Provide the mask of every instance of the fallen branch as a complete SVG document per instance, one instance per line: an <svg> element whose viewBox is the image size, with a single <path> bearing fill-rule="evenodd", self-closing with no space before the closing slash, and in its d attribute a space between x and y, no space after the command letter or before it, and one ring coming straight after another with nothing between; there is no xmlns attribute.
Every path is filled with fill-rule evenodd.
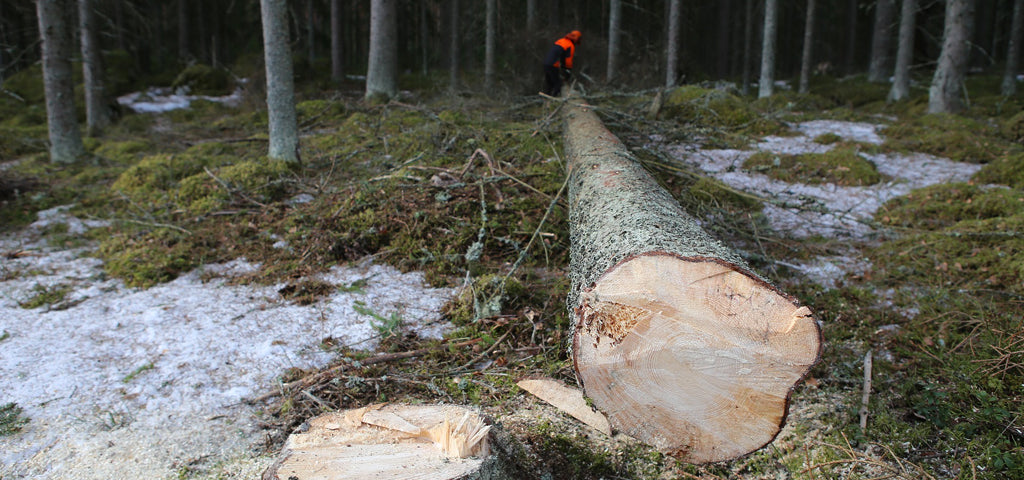
<svg viewBox="0 0 1024 480"><path fill-rule="evenodd" d="M866 429L869 412L868 408L872 383L872 351L869 349L864 358L864 374L861 407L859 411L860 421L860 427L862 434L866 434Z"/></svg>
<svg viewBox="0 0 1024 480"><path fill-rule="evenodd" d="M445 342L435 346L410 351L384 354L350 363L343 363L325 370L309 375L297 380L283 384L278 391L268 393L246 402L250 404L258 403L283 394L287 390L298 388L305 389L323 379L352 367L360 367L417 357L445 348L460 348L481 342L481 337L452 344Z"/></svg>

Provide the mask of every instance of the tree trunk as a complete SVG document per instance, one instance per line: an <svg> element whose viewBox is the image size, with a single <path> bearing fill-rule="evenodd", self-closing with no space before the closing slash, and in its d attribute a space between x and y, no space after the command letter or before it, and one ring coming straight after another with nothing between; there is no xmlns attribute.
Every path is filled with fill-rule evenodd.
<svg viewBox="0 0 1024 480"><path fill-rule="evenodd" d="M891 70L890 63L891 29L895 7L894 0L877 0L872 40L872 50L869 68L868 81L877 83L885 82Z"/></svg>
<svg viewBox="0 0 1024 480"><path fill-rule="evenodd" d="M297 124L294 96L294 82L287 21L287 0L261 0L261 7L267 86L267 98L270 142L269 147L269 158L291 162L299 162Z"/></svg>
<svg viewBox="0 0 1024 480"><path fill-rule="evenodd" d="M680 25L680 0L670 0L668 20L666 72L665 86L670 88L676 85L678 67L679 47Z"/></svg>
<svg viewBox="0 0 1024 480"><path fill-rule="evenodd" d="M332 80L339 85L343 82L345 77L344 70L343 26L342 21L343 17L341 0L331 0L331 52Z"/></svg>
<svg viewBox="0 0 1024 480"><path fill-rule="evenodd" d="M743 51L742 84L741 91L744 96L748 95L750 90L753 47L753 42L754 20L753 22L754 5L757 0L745 0L746 5L744 35L744 47Z"/></svg>
<svg viewBox="0 0 1024 480"><path fill-rule="evenodd" d="M177 7L178 39L178 56L180 61L187 61L190 55L189 48L189 37L188 24L189 20L188 13L188 5L187 0L178 0Z"/></svg>
<svg viewBox="0 0 1024 480"><path fill-rule="evenodd" d="M814 29L814 21L816 2L815 0L807 0L807 8L805 22L804 40L802 52L801 69L798 92L804 94L808 93L809 89L809 81L812 57L812 44L814 36L813 27Z"/></svg>
<svg viewBox="0 0 1024 480"><path fill-rule="evenodd" d="M1006 61L1006 68L1001 88L1002 95L1007 96L1015 95L1017 90L1017 79L1016 79L1019 62L1021 41L1024 41L1024 24L1024 0L1015 0L1014 4L1010 35L1008 43Z"/></svg>
<svg viewBox="0 0 1024 480"><path fill-rule="evenodd" d="M104 73L100 48L98 41L96 18L93 0L78 0L81 40L81 50L83 61L83 70L87 125L87 134L91 136L98 136L106 126L110 125L110 111L107 107L104 83Z"/></svg>
<svg viewBox="0 0 1024 480"><path fill-rule="evenodd" d="M717 50L717 62L716 69L719 78L726 78L730 76L729 70L731 53L730 42L732 35L732 23L734 20L733 6L730 0L719 0L718 5L718 21L716 46Z"/></svg>
<svg viewBox="0 0 1024 480"><path fill-rule="evenodd" d="M608 54L606 76L606 82L609 84L614 81L617 73L619 50L620 34L621 10L622 4L621 0L611 0L610 5L609 17L608 50Z"/></svg>
<svg viewBox="0 0 1024 480"><path fill-rule="evenodd" d="M929 92L928 113L956 113L965 108L961 96L970 49L969 41L974 12L974 0L947 0L942 48Z"/></svg>
<svg viewBox="0 0 1024 480"><path fill-rule="evenodd" d="M773 95L777 23L778 9L778 0L765 0L765 11L762 48L761 68L758 98L764 98Z"/></svg>
<svg viewBox="0 0 1024 480"><path fill-rule="evenodd" d="M396 0L371 0L371 21L369 55L369 62L366 83L366 98L373 102L386 102L398 95L397 80L397 29Z"/></svg>
<svg viewBox="0 0 1024 480"><path fill-rule="evenodd" d="M495 65L496 30L497 28L497 9L496 0L486 0L485 12L486 20L485 45L485 87L488 92L492 92L494 87L496 66Z"/></svg>
<svg viewBox="0 0 1024 480"><path fill-rule="evenodd" d="M315 35L316 31L315 26L315 12L313 0L306 0L306 10L307 56L307 60L311 67L315 60Z"/></svg>
<svg viewBox="0 0 1024 480"><path fill-rule="evenodd" d="M910 89L910 67L913 55L914 37L914 31L916 27L917 0L903 0L902 4L896 65L894 72L894 80L888 97L888 101L900 101L909 97Z"/></svg>
<svg viewBox="0 0 1024 480"><path fill-rule="evenodd" d="M845 69L847 74L852 74L856 72L858 68L856 60L857 40L858 0L849 0L847 14L848 19L846 40L846 67Z"/></svg>
<svg viewBox="0 0 1024 480"><path fill-rule="evenodd" d="M450 15L449 60L449 89L453 92L458 89L459 49L458 21L459 9L459 4L458 0L450 0Z"/></svg>
<svg viewBox="0 0 1024 480"><path fill-rule="evenodd" d="M74 4L69 0L37 0L37 11L42 43L43 71L51 161L59 163L71 163L86 153L84 148L75 112L71 57L73 53L73 27L68 18L74 10Z"/></svg>
<svg viewBox="0 0 1024 480"><path fill-rule="evenodd" d="M536 0L527 0L527 13L526 24L527 32L531 34L536 31L536 23L537 17L536 10Z"/></svg>
<svg viewBox="0 0 1024 480"><path fill-rule="evenodd" d="M571 353L578 379L595 406L607 415L612 427L690 463L704 463L736 458L768 444L782 428L791 391L819 357L821 341L819 328L810 311L751 270L738 255L709 236L649 174L588 107L569 105L566 111L565 142L569 176L570 268L571 287L568 302L573 334Z"/></svg>
<svg viewBox="0 0 1024 480"><path fill-rule="evenodd" d="M389 478L413 478L427 480L496 480L516 478L504 459L490 450L502 451L491 433L491 428L478 413L461 406L404 405L388 404L330 413L308 420L308 430L290 435L279 458L263 475L263 480L283 480L293 478L343 478L351 480Z"/></svg>

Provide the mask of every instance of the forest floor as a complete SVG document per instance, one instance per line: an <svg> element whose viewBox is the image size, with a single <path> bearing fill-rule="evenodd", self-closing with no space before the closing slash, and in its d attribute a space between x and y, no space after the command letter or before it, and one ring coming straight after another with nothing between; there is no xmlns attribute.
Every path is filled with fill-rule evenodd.
<svg viewBox="0 0 1024 480"><path fill-rule="evenodd" d="M93 159L79 166L53 166L31 151L32 139L10 148L31 150L5 171L4 182L22 191L4 199L0 273L1 478L255 478L275 457L287 432L316 413L382 401L441 402L477 405L512 435L530 478L1010 478L1024 470L1022 318L1024 194L1015 179L1024 159L1003 130L985 127L1008 119L919 121L916 111L809 107L806 99L739 107L722 89L687 87L668 97L658 119L643 116L655 93L593 98L606 122L704 225L817 313L827 344L821 363L795 392L787 426L772 445L741 459L703 467L682 464L622 436L604 437L514 387L515 379L538 374L574 382L564 350L567 244L559 124L549 103L517 98L512 107L452 96L374 107L340 95L300 103L305 165L294 171L262 160L264 116L247 106L198 101L190 109L127 115L107 137L90 145ZM864 356L871 354L876 368L866 431L859 428ZM358 361L379 352L423 350L418 359L364 367ZM455 350L445 342L475 339L474 346ZM333 365L334 375L312 376Z"/></svg>

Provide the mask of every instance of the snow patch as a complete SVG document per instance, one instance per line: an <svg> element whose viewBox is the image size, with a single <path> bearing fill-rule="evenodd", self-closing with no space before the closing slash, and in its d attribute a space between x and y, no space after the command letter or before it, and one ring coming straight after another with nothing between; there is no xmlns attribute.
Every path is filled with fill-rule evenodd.
<svg viewBox="0 0 1024 480"><path fill-rule="evenodd" d="M21 434L0 438L0 478L162 478L172 475L177 467L199 458L212 464L247 455L252 444L262 441L254 409L241 402L273 390L278 378L288 367L311 368L325 366L335 355L318 347L322 339L332 338L335 344L374 348L378 334L367 318L353 308L357 302L380 315L400 314L406 327L424 337L438 338L450 327L439 321L439 310L453 291L427 287L421 273L403 273L389 266L334 267L318 278L341 287L360 281L366 285L355 291L341 291L313 305L302 306L283 301L277 291L284 286L230 285L231 277L252 273L260 267L243 259L199 268L174 280L145 290L133 289L104 275L101 261L87 256L87 249L57 250L24 235L0 237L0 251L28 251L29 255L0 261L0 331L10 335L0 343L0 378L4 379L0 403L16 402L32 420ZM23 309L18 305L35 294L37 286L69 285L68 309ZM38 225L77 221L64 208L41 212Z"/></svg>
<svg viewBox="0 0 1024 480"><path fill-rule="evenodd" d="M186 90L175 90L165 87L153 87L143 92L134 92L117 97L118 103L133 110L137 113L162 113L174 110L188 108L192 101L199 99L220 103L230 106L238 106L242 99L243 92L240 87L229 95L223 96L188 95Z"/></svg>

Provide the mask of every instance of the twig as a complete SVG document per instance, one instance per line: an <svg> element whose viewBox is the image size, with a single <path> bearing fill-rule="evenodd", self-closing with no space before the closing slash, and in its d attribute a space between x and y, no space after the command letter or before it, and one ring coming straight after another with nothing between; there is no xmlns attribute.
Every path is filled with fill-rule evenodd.
<svg viewBox="0 0 1024 480"><path fill-rule="evenodd" d="M445 347L460 348L480 342L481 338L473 339L453 344L443 343L439 345L410 351L384 354L358 361L358 365L366 366L422 356ZM343 363L341 364L282 385L279 391L271 392L246 402L252 404L257 403L283 394L285 390L292 389L298 387L304 389L323 379L353 366L355 364Z"/></svg>
<svg viewBox="0 0 1024 480"><path fill-rule="evenodd" d="M455 371L460 371L468 368L477 362L492 351L502 342L507 338L512 331L510 328L506 333L501 336L495 343L465 364L457 369Z"/></svg>
<svg viewBox="0 0 1024 480"><path fill-rule="evenodd" d="M871 389L872 363L872 351L868 350L864 358L864 371L863 390L861 403L861 407L859 412L860 418L860 427L862 434L866 434L867 421L869 412L868 407Z"/></svg>
<svg viewBox="0 0 1024 480"><path fill-rule="evenodd" d="M175 225L155 222L146 222L138 220L128 219L122 219L121 221L147 226L162 228L167 228L179 231L188 235L192 235L194 233L189 230Z"/></svg>

